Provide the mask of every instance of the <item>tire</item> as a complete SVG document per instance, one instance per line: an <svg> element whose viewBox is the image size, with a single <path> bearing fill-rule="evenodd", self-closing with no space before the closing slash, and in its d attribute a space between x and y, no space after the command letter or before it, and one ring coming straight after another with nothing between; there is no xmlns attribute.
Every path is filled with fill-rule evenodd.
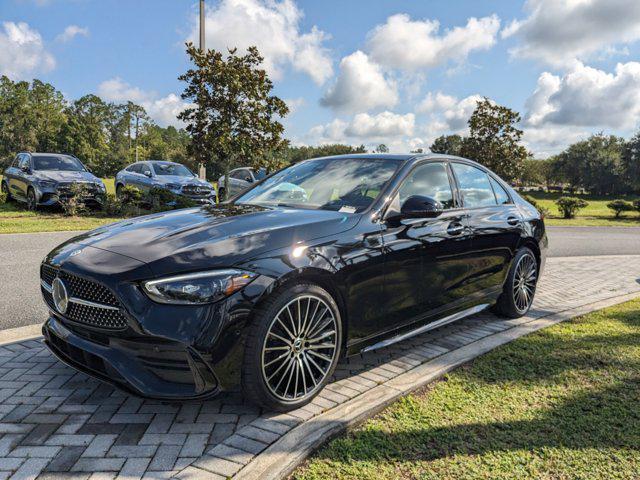
<svg viewBox="0 0 640 480"><path fill-rule="evenodd" d="M29 187L27 193L27 209L31 211L33 211L37 210L37 203L35 191L32 187Z"/></svg>
<svg viewBox="0 0 640 480"><path fill-rule="evenodd" d="M13 197L12 197L7 184L5 181L2 181L1 185L0 189L1 188L2 193L6 193L6 201L8 202L13 200Z"/></svg>
<svg viewBox="0 0 640 480"><path fill-rule="evenodd" d="M121 188L122 190L123 186L122 184L117 184L115 190L115 192L116 198L120 198L121 192Z"/></svg>
<svg viewBox="0 0 640 480"><path fill-rule="evenodd" d="M224 187L223 187L218 190L218 202L220 202L226 200Z"/></svg>
<svg viewBox="0 0 640 480"><path fill-rule="evenodd" d="M494 307L494 312L502 316L510 318L518 318L524 316L530 309L534 299L538 279L539 267L536 257L531 249L524 247L518 250L513 260L503 287L503 292Z"/></svg>
<svg viewBox="0 0 640 480"><path fill-rule="evenodd" d="M317 285L306 283L298 283L278 289L257 309L249 330L244 356L242 382L245 397L257 404L270 410L285 411L297 408L308 403L321 391L333 374L340 355L342 336L342 327L339 309L329 293Z"/></svg>

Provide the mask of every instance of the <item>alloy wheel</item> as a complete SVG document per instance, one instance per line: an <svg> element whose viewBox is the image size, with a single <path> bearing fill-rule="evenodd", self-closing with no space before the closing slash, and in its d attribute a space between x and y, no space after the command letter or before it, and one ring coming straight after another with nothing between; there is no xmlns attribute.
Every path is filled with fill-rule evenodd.
<svg viewBox="0 0 640 480"><path fill-rule="evenodd" d="M513 291L514 303L519 312L523 312L527 311L533 300L537 279L537 263L532 254L528 253L520 258L516 267L513 279Z"/></svg>
<svg viewBox="0 0 640 480"><path fill-rule="evenodd" d="M263 378L271 394L283 401L297 401L314 394L321 386L331 368L337 352L338 325L332 310L324 300L314 295L302 295L293 299L282 308L271 322L263 343L261 365Z"/></svg>
<svg viewBox="0 0 640 480"><path fill-rule="evenodd" d="M27 194L27 206L28 210L35 210L36 208L36 203L35 192L31 189L30 189Z"/></svg>

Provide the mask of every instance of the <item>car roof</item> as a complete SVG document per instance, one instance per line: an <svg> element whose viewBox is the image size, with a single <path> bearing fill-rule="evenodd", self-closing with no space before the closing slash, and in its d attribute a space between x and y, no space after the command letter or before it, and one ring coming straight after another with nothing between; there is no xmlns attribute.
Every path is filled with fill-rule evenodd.
<svg viewBox="0 0 640 480"><path fill-rule="evenodd" d="M19 154L27 154L33 156L31 157L48 156L66 157L77 158L72 155L63 153L57 153L37 152L19 152Z"/></svg>
<svg viewBox="0 0 640 480"><path fill-rule="evenodd" d="M342 158L347 159L359 158L364 159L382 159L403 162L411 160L439 159L446 160L451 160L453 159L467 162L476 163L471 160L464 158L446 154L426 153L391 154L385 153L359 153L357 154L346 154L313 158L307 160L324 159L338 159Z"/></svg>
<svg viewBox="0 0 640 480"><path fill-rule="evenodd" d="M142 162L146 163L159 164L171 164L182 165L177 162L170 161L164 160L142 160L136 163L142 163Z"/></svg>

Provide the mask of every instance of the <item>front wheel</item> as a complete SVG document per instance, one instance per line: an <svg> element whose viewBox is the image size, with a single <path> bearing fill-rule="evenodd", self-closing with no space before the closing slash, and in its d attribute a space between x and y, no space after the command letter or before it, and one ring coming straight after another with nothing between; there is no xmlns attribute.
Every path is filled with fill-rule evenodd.
<svg viewBox="0 0 640 480"><path fill-rule="evenodd" d="M538 280L538 262L533 252L528 247L522 247L516 254L509 271L503 288L503 292L499 298L494 308L495 313L511 318L518 318L525 315L529 310L533 302Z"/></svg>
<svg viewBox="0 0 640 480"><path fill-rule="evenodd" d="M319 286L311 284L297 284L275 292L258 310L248 337L243 366L243 387L246 397L269 409L283 411L294 409L310 402L323 388L333 373L339 358L342 334L341 321L339 310L331 295Z"/></svg>
<svg viewBox="0 0 640 480"><path fill-rule="evenodd" d="M35 211L37 208L37 203L35 191L33 188L29 187L27 194L27 206L28 210Z"/></svg>

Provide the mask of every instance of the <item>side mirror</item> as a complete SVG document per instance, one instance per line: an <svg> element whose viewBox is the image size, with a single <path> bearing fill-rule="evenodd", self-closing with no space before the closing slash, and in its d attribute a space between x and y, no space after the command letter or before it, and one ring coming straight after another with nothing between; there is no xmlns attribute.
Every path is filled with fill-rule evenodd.
<svg viewBox="0 0 640 480"><path fill-rule="evenodd" d="M250 176L246 176L244 179L246 182L251 183L253 182L253 180Z"/></svg>
<svg viewBox="0 0 640 480"><path fill-rule="evenodd" d="M152 175L151 171L147 170L146 169L143 173L146 177L151 178L152 176Z"/></svg>
<svg viewBox="0 0 640 480"><path fill-rule="evenodd" d="M441 203L432 198L420 195L414 195L407 198L401 207L401 216L407 218L433 218L437 217L443 213L444 209Z"/></svg>
<svg viewBox="0 0 640 480"><path fill-rule="evenodd" d="M19 168L25 173L29 173L30 171L30 167L27 165L23 165Z"/></svg>

